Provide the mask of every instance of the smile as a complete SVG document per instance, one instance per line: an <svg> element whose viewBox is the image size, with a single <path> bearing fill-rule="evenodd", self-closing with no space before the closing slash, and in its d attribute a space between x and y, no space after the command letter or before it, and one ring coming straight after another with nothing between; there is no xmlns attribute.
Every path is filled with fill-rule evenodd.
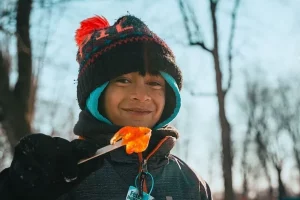
<svg viewBox="0 0 300 200"><path fill-rule="evenodd" d="M151 113L153 111L150 110L138 108L127 108L123 109L124 111L134 114L138 114L143 115Z"/></svg>

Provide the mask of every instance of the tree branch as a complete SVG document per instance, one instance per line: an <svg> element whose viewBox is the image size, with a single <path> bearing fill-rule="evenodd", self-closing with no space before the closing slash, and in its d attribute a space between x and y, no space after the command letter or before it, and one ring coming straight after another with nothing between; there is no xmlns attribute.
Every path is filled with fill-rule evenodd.
<svg viewBox="0 0 300 200"><path fill-rule="evenodd" d="M227 87L225 90L225 94L231 88L232 78L232 69L233 51L233 42L235 35L237 16L238 9L240 4L240 0L235 0L235 2L233 10L231 15L231 19L232 23L231 26L229 39L228 46L227 56L228 58L228 65L229 75Z"/></svg>
<svg viewBox="0 0 300 200"><path fill-rule="evenodd" d="M203 96L210 97L215 97L218 95L215 93L201 92L196 92L192 91L189 93L193 96L198 96L205 97Z"/></svg>
<svg viewBox="0 0 300 200"><path fill-rule="evenodd" d="M212 50L211 50L204 44L203 39L199 39L199 41L198 42L194 42L192 36L193 36L192 33L191 29L189 25L189 17L188 17L186 9L184 7L183 0L178 0L180 10L182 14L184 22L185 29L186 29L189 42L190 45L193 46L198 46L207 51L211 53L212 53ZM196 32L198 36L199 37L203 36L200 31L199 25L196 21L196 18L193 11L189 5L187 3L187 6L186 6L188 10L191 14L191 20L196 30Z"/></svg>
<svg viewBox="0 0 300 200"><path fill-rule="evenodd" d="M189 41L191 41L192 34L191 33L190 27L188 25L188 17L186 12L184 8L183 2L182 0L178 0L180 10L182 14L184 22L185 29L186 29Z"/></svg>
<svg viewBox="0 0 300 200"><path fill-rule="evenodd" d="M14 35L14 33L7 30L1 25L0 26L0 32L2 32L7 35L12 36Z"/></svg>
<svg viewBox="0 0 300 200"><path fill-rule="evenodd" d="M184 87L183 89L189 92L190 95L197 97L201 96L202 97L216 97L217 95L217 93L213 92L207 92L199 91L195 91L189 87L188 86L184 86Z"/></svg>
<svg viewBox="0 0 300 200"><path fill-rule="evenodd" d="M219 0L209 0L210 2L211 7L212 7L216 8L218 3L219 3Z"/></svg>
<svg viewBox="0 0 300 200"><path fill-rule="evenodd" d="M211 53L212 53L212 50L206 47L206 45L202 42L190 42L189 44L192 46L199 46L205 50Z"/></svg>

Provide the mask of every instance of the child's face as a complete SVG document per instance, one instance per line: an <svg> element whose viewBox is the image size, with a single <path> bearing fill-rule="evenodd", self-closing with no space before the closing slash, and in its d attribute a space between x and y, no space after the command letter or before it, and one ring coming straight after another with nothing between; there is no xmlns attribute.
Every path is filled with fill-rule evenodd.
<svg viewBox="0 0 300 200"><path fill-rule="evenodd" d="M125 74L110 81L105 93L104 100L105 111L107 116L111 122L117 125L122 126L142 126L151 128L157 123L161 116L164 108L165 102L165 81L160 75L154 76L155 75L146 74L146 76L142 76L137 72L133 72L131 73Z"/></svg>

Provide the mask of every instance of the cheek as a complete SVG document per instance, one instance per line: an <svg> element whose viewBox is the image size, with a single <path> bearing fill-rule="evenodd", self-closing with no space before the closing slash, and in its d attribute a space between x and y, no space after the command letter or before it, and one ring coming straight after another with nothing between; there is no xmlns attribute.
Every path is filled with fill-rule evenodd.
<svg viewBox="0 0 300 200"><path fill-rule="evenodd" d="M156 94L154 99L156 99L156 103L159 111L162 112L164 108L165 104L165 95L164 91L160 91Z"/></svg>
<svg viewBox="0 0 300 200"><path fill-rule="evenodd" d="M118 103L118 99L119 99L116 94L118 94L118 92L115 92L113 88L109 87L108 87L105 93L104 101L105 109L106 113L109 115L112 109L113 111L116 107L117 109Z"/></svg>

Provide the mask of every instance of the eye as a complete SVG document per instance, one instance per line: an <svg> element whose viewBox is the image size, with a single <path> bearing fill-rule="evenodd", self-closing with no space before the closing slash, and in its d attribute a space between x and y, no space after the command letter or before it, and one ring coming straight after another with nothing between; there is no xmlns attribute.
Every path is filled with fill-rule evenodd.
<svg viewBox="0 0 300 200"><path fill-rule="evenodd" d="M160 89L164 87L165 86L161 83L157 81L150 81L152 82L148 82L148 86L149 85L154 89Z"/></svg>
<svg viewBox="0 0 300 200"><path fill-rule="evenodd" d="M154 86L160 86L162 85L158 82L152 81L153 82L149 82L148 84Z"/></svg>
<svg viewBox="0 0 300 200"><path fill-rule="evenodd" d="M124 77L119 77L121 78L118 78L114 81L117 83L123 84L127 84L130 83L130 80Z"/></svg>

